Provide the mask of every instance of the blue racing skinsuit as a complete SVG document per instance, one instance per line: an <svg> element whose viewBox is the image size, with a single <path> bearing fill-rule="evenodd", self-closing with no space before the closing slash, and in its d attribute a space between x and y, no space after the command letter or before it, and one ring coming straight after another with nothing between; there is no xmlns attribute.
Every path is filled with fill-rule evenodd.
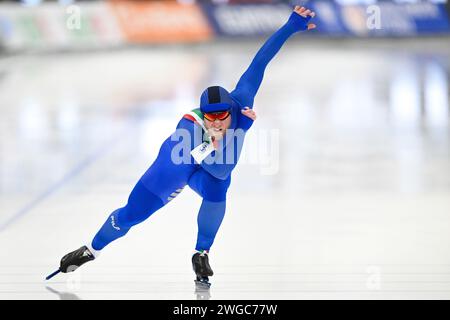
<svg viewBox="0 0 450 320"><path fill-rule="evenodd" d="M92 248L99 251L114 240L125 235L131 227L143 221L178 195L187 184L203 198L198 217L198 235L195 249L199 251L209 250L212 245L225 213L227 190L230 184L232 171L237 163L242 145L242 139L236 143L237 137L227 132L218 149L214 151L203 161L199 164L190 156L190 151L203 142L204 128L200 125L202 114L196 109L193 114L187 115L180 120L174 133L162 143L158 156L154 162L141 178L133 189L125 206L114 211L95 236L92 242ZM245 132L249 129L253 121L240 112L246 106L252 108L255 96L261 84L266 67L288 38L296 32L306 30L310 17L305 18L293 12L287 22L267 40L257 53L249 67L241 77L234 90L229 94L231 99L231 123L230 128L241 132L241 138L245 136ZM225 154L232 149L231 161L224 161ZM189 160L181 163L174 161L174 156ZM180 148L180 141L185 148Z"/></svg>

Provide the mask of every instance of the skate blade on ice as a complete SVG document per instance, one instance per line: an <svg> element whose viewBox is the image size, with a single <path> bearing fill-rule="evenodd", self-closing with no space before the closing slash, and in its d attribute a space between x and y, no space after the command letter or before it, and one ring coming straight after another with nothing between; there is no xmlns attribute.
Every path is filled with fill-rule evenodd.
<svg viewBox="0 0 450 320"><path fill-rule="evenodd" d="M49 280L55 276L59 273L61 272L59 268L58 270L57 270L51 274L46 277L45 280Z"/></svg>
<svg viewBox="0 0 450 320"><path fill-rule="evenodd" d="M194 280L196 286L196 290L200 290L198 291L205 290L209 290L211 286L211 283L210 283L208 278L201 278L203 279L198 279Z"/></svg>

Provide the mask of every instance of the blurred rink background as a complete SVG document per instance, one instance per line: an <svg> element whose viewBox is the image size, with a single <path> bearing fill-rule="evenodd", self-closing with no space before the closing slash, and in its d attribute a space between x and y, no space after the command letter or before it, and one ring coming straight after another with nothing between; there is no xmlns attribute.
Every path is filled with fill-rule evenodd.
<svg viewBox="0 0 450 320"><path fill-rule="evenodd" d="M450 49L449 4L445 1L210 1L0 1L0 299L381 299L450 299L450 150L449 99ZM293 36L269 66L254 105L259 117L247 138L240 164L233 173L226 215L210 256L215 274L210 292L195 292L190 259L196 237L196 218L201 199L188 188L176 199L120 240L107 247L100 258L70 275L60 275L45 283L44 277L58 267L61 256L90 240L111 211L124 204L132 187L155 158L162 141L171 134L183 113L197 107L200 94L209 85L222 85L231 91L265 39L287 20L293 5L301 3L316 11L317 30Z"/></svg>

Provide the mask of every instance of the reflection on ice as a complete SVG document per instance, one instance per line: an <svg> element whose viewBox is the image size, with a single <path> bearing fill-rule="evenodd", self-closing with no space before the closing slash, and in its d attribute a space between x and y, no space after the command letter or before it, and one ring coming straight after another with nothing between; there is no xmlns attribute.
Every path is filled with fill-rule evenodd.
<svg viewBox="0 0 450 320"><path fill-rule="evenodd" d="M60 300L81 300L75 293L67 292L61 292L54 289L50 286L45 286L45 287L48 291L57 295Z"/></svg>

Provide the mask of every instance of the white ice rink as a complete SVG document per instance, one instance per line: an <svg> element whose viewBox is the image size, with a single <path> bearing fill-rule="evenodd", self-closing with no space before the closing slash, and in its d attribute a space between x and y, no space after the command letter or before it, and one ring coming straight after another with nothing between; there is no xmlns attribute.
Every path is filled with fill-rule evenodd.
<svg viewBox="0 0 450 320"><path fill-rule="evenodd" d="M121 239L108 246L99 258L72 274L57 276L46 283L43 278L57 268L61 257L91 239L111 211L124 204L132 187L154 159L161 143L174 129L182 114L197 106L200 92L209 85L221 85L231 90L251 60L262 41L208 45L126 49L107 52L12 55L0 58L0 299L339 299L450 298L450 142L449 107L450 41L438 39L367 43L318 40L305 42L297 38L287 44L269 66L255 103L258 118L244 147L244 154L232 177L226 216L211 252L211 264L215 272L210 293L195 293L190 258L196 238L196 217L201 199L188 188L177 198Z"/></svg>

